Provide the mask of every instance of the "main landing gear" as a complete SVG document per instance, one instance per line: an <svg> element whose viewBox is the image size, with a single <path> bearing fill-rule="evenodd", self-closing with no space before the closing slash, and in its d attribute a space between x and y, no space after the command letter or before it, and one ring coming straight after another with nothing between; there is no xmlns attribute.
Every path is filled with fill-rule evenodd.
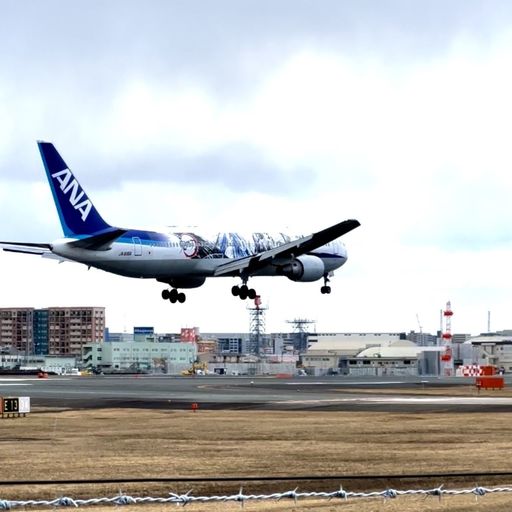
<svg viewBox="0 0 512 512"><path fill-rule="evenodd" d="M164 300L168 300L172 303L177 303L175 302L184 303L186 299L186 295L182 292L177 292L179 291L175 288L170 289L172 290L165 289L163 290L161 295Z"/></svg>
<svg viewBox="0 0 512 512"><path fill-rule="evenodd" d="M241 300L245 300L248 298L252 300L256 298L257 293L253 288L249 289L245 281L244 284L241 286L236 285L232 287L231 291L233 296L238 296Z"/></svg>
<svg viewBox="0 0 512 512"><path fill-rule="evenodd" d="M324 284L321 288L320 290L322 294L330 294L331 292L331 287L327 284L329 281L328 276L326 275L324 275Z"/></svg>

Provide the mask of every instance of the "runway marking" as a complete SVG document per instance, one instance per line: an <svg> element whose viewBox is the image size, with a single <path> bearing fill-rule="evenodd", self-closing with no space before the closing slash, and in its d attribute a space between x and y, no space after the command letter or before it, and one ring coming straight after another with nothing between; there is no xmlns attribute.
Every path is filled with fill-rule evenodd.
<svg viewBox="0 0 512 512"><path fill-rule="evenodd" d="M419 397L415 398L405 397L396 397L388 396L381 399L377 397L367 399L370 401L378 402L411 403L450 403L454 404L475 403L490 404L488 403L505 404L512 404L512 398L504 397Z"/></svg>
<svg viewBox="0 0 512 512"><path fill-rule="evenodd" d="M285 382L286 385L296 385L300 384L307 385L327 385L331 386L333 385L348 386L371 385L401 384L407 384L403 381L379 381L373 382L367 381L344 382L334 381L316 382L298 381L294 381L292 382Z"/></svg>
<svg viewBox="0 0 512 512"><path fill-rule="evenodd" d="M37 381L42 379L34 378L0 378L0 383L7 382L9 383L10 382L14 383L28 381Z"/></svg>
<svg viewBox="0 0 512 512"><path fill-rule="evenodd" d="M350 398L328 399L290 400L286 400L275 402L281 404L316 404L357 402L362 403L374 403L389 404L393 403L412 404L453 404L457 405L472 404L491 404L512 405L512 398L500 397L429 397L407 398L387 396L388 397L372 397Z"/></svg>

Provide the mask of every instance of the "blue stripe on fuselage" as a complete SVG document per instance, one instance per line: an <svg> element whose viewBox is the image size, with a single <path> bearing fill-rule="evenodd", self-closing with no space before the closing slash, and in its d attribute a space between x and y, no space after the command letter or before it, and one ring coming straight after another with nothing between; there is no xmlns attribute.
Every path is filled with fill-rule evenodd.
<svg viewBox="0 0 512 512"><path fill-rule="evenodd" d="M138 230L129 230L116 241L123 243L133 243L133 238L139 238L142 245L150 245L155 242L168 242L170 238L166 235L161 233L148 231Z"/></svg>

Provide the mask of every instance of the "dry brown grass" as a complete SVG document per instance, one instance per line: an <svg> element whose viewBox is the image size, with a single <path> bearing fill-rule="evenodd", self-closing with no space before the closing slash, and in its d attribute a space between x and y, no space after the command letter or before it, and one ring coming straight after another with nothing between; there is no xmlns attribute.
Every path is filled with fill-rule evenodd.
<svg viewBox="0 0 512 512"><path fill-rule="evenodd" d="M348 474L393 474L476 471L511 471L509 458L512 448L511 424L512 413L419 413L248 411L198 411L96 410L82 411L36 411L26 418L4 420L0 422L1 480L19 480L197 476L256 476ZM238 485L189 484L185 485L124 484L120 486L50 488L0 487L0 498L7 499L36 497L115 495L121 488L126 493L165 495L165 490L204 492L232 492ZM269 504L247 503L246 510L382 510L382 500L367 502L312 502ZM420 502L422 510L471 510L475 502L473 497L450 498L439 504L436 499L401 498L387 502L386 510L415 510ZM396 487L433 487L443 482L380 482L348 482L343 485L350 490L382 490L388 485ZM493 503L493 511L510 510L512 496L501 495L482 498L485 503ZM244 485L245 491L287 490L296 484L251 484ZM236 510L239 506L226 504L219 508L215 505L188 506L186 510ZM320 483L305 484L299 487L318 490ZM335 481L322 486L322 490L338 488ZM479 485L493 485L490 481L478 481ZM144 507L147 512L164 507ZM501 503L508 503L508 508L499 508Z"/></svg>

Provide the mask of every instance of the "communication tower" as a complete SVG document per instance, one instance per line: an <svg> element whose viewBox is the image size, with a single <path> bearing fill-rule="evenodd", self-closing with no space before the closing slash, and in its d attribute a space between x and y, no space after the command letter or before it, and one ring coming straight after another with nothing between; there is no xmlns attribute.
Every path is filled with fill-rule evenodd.
<svg viewBox="0 0 512 512"><path fill-rule="evenodd" d="M440 367L441 371L440 374L444 376L453 376L454 372L453 355L452 342L451 321L453 314L450 301L448 301L445 310L443 311L444 325L444 329L442 333L442 342L444 349L440 353L440 360L441 358Z"/></svg>
<svg viewBox="0 0 512 512"><path fill-rule="evenodd" d="M250 314L250 352L259 355L264 353L264 349L263 344L265 332L265 313L268 309L268 307L262 306L260 295L256 295L254 302L254 307L249 307L247 308Z"/></svg>
<svg viewBox="0 0 512 512"><path fill-rule="evenodd" d="M299 351L303 351L307 350L307 336L310 334L308 325L317 323L313 320L301 318L297 318L286 322L293 325L293 335L294 349Z"/></svg>

